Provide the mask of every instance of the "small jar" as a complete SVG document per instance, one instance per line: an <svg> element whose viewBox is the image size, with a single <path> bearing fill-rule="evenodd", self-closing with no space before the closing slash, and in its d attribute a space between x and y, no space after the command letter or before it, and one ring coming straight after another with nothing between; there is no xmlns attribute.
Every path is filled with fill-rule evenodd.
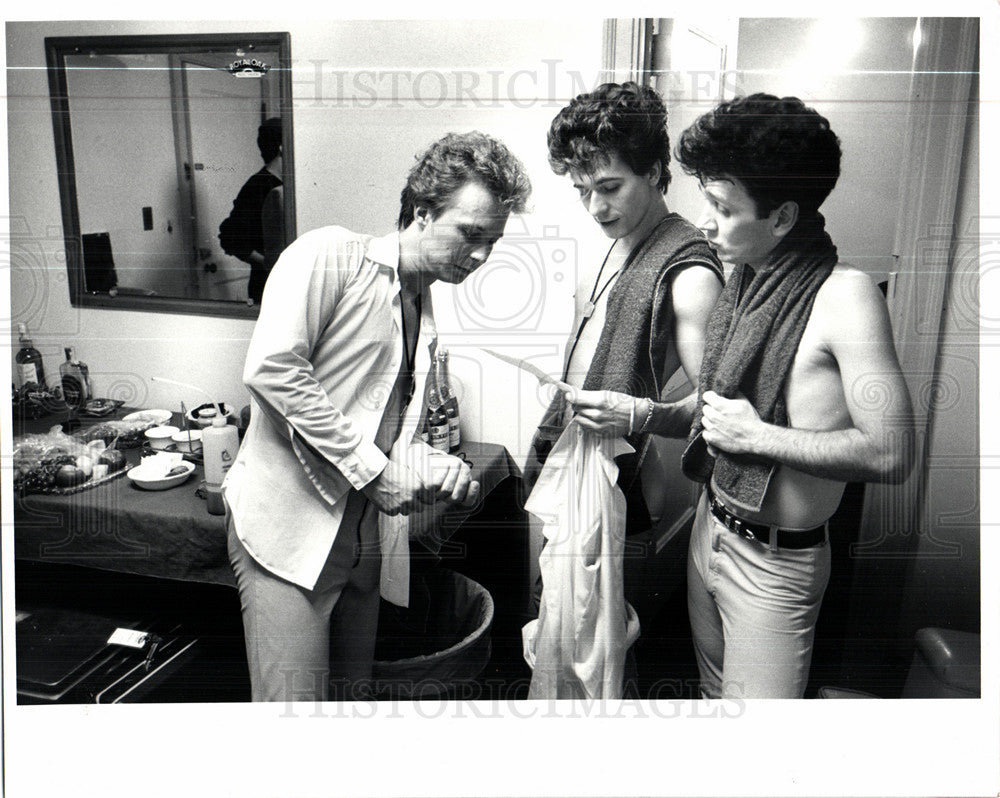
<svg viewBox="0 0 1000 798"><path fill-rule="evenodd" d="M178 452L189 453L196 452L202 449L202 430L180 430L172 435L172 441Z"/></svg>
<svg viewBox="0 0 1000 798"><path fill-rule="evenodd" d="M144 433L149 447L155 450L166 450L173 442L172 438L174 434L180 431L178 427L167 425L150 428Z"/></svg>

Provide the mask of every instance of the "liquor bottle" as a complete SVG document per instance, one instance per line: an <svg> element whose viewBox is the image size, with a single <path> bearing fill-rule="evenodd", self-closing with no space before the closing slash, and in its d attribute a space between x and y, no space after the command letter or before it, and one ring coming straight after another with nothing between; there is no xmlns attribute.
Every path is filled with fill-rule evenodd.
<svg viewBox="0 0 1000 798"><path fill-rule="evenodd" d="M449 451L456 451L461 447L460 416L458 402L451 385L448 365L449 359L448 350L443 348L438 350L435 357L438 376L438 386L442 402L449 423Z"/></svg>
<svg viewBox="0 0 1000 798"><path fill-rule="evenodd" d="M33 383L37 385L40 390L46 387L42 355L33 347L33 343L28 336L26 324L19 323L18 328L21 347L15 357L16 368L15 377L18 390L26 385Z"/></svg>
<svg viewBox="0 0 1000 798"><path fill-rule="evenodd" d="M432 448L447 452L450 448L448 418L444 409L437 381L437 370L435 362L428 376L427 424L429 443Z"/></svg>
<svg viewBox="0 0 1000 798"><path fill-rule="evenodd" d="M76 359L73 347L65 347L66 361L60 365L60 373L64 400L71 408L80 409L91 397L91 393L88 368L86 364Z"/></svg>

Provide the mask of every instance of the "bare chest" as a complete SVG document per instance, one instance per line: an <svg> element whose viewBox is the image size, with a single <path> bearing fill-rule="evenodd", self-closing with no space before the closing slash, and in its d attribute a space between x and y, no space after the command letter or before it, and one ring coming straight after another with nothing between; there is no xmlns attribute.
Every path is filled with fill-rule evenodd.
<svg viewBox="0 0 1000 798"><path fill-rule="evenodd" d="M851 424L839 367L827 341L824 310L814 309L796 352L784 389L784 394L789 416L790 427L819 430L843 429Z"/></svg>

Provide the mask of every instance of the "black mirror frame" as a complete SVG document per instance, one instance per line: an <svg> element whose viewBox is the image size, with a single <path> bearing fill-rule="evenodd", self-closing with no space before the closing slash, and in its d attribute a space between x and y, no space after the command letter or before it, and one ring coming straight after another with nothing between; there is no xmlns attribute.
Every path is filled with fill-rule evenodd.
<svg viewBox="0 0 1000 798"><path fill-rule="evenodd" d="M45 37L45 44L55 143L57 168L70 302L75 307L85 307L246 318L257 318L260 306L232 301L122 295L86 291L70 119L67 76L62 56L80 51L93 50L115 54L166 53L184 53L232 49L252 43L255 48L277 49L279 63L271 68L279 79L280 112L283 128L283 151L284 219L287 242L296 238L292 109L291 46L289 32L260 33Z"/></svg>

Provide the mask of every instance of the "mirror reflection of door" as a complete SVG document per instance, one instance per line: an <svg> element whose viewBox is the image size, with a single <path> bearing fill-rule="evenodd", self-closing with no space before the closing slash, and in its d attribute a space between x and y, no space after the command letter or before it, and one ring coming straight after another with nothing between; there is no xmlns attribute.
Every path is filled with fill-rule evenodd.
<svg viewBox="0 0 1000 798"><path fill-rule="evenodd" d="M198 281L198 295L204 298L238 301L246 301L250 269L249 264L223 251L219 241L219 226L231 211L234 199L246 181L264 165L257 144L257 130L264 119L279 115L277 85L267 77L236 77L228 71L229 56L207 54L203 56L183 56L178 59L181 80L173 82L182 92L183 116L186 122L179 131L185 139L178 146L182 184L188 187L195 268L192 277ZM277 54L261 54L253 56L261 61L273 63Z"/></svg>
<svg viewBox="0 0 1000 798"><path fill-rule="evenodd" d="M179 268L191 250L184 239L175 171L168 61L165 54L122 54L113 55L66 55L67 86L76 173L80 233L84 236L107 236L109 255L114 261L118 293L164 296L187 296L185 268Z"/></svg>

